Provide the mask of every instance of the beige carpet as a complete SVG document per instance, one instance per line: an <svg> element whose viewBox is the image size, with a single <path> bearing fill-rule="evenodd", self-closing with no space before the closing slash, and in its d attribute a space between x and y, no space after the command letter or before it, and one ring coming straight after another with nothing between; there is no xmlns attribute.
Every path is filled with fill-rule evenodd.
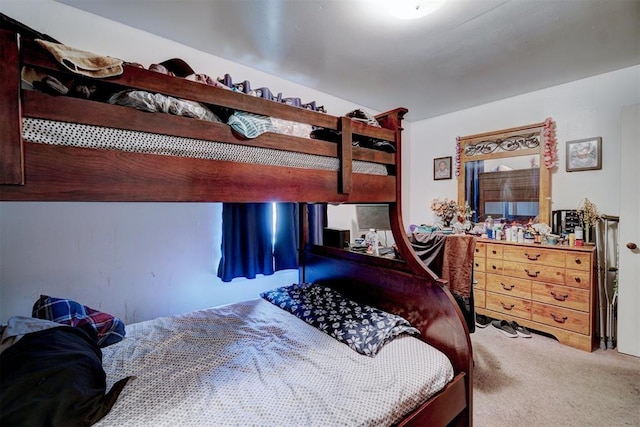
<svg viewBox="0 0 640 427"><path fill-rule="evenodd" d="M545 426L579 427L592 426L640 426L640 358L625 355L613 350L600 350L590 353L568 347L547 336L535 334L529 339L508 337L489 326L471 334L474 356L474 425L478 427Z"/></svg>

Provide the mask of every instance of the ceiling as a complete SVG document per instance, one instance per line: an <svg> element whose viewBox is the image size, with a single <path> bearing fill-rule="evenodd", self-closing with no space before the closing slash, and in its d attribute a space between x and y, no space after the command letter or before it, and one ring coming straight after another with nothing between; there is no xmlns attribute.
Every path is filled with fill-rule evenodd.
<svg viewBox="0 0 640 427"><path fill-rule="evenodd" d="M416 121L615 70L640 64L640 0L449 0L433 14L413 21L399 20L381 12L375 0L99 0L57 0L63 3L280 77L378 111L401 106L409 109L408 120Z"/></svg>

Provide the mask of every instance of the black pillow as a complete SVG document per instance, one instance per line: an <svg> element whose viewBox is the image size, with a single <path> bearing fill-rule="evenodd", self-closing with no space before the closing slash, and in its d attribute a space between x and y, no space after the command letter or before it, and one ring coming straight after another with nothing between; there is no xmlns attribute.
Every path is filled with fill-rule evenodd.
<svg viewBox="0 0 640 427"><path fill-rule="evenodd" d="M374 357L385 344L402 334L420 335L420 331L411 326L409 322L404 318L367 305L361 304L345 297L338 292L329 287L315 284L295 284L290 286L278 288L261 294L264 299L289 312L311 325L324 332L361 354Z"/></svg>
<svg viewBox="0 0 640 427"><path fill-rule="evenodd" d="M102 367L102 354L100 348L85 332L78 328L60 326L27 334L0 354L0 426L89 426L97 422L109 412L123 388L131 377L119 380L106 395L106 375Z"/></svg>

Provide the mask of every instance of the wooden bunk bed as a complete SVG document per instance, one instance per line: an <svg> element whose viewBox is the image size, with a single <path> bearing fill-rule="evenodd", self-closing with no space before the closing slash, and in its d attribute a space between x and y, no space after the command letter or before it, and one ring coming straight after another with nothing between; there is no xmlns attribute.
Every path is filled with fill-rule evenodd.
<svg viewBox="0 0 640 427"><path fill-rule="evenodd" d="M421 339L445 354L453 366L455 377L441 391L412 410L397 425L472 425L472 358L469 334L462 315L444 282L434 276L414 253L407 239L401 215L401 194L402 120L407 110L400 108L376 116L381 128L363 124L350 119L298 108L150 71L125 64L122 75L91 82L99 87L111 90L137 89L194 101L207 105L293 121L340 132L342 141L334 142L269 133L250 139L238 137L227 125L165 114L153 114L121 106L21 89L21 67L32 67L61 79L74 78L37 44L13 31L0 30L0 201L264 202L279 201L339 203L388 203L392 229L401 260L392 260L316 245L300 244L300 281L325 284L356 300L402 316L420 330ZM22 133L25 120L40 120L164 135L329 158L338 166L331 170L144 153L115 149L97 149L68 145L66 141L43 143L27 140ZM396 151L392 153L352 146L354 134L394 143ZM386 174L355 173L354 162L383 165Z"/></svg>

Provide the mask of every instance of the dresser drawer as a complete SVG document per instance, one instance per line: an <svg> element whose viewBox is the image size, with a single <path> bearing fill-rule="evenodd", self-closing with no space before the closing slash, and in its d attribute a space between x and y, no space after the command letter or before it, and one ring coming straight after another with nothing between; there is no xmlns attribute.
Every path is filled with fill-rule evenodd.
<svg viewBox="0 0 640 427"><path fill-rule="evenodd" d="M565 269L530 263L510 261L503 261L503 274L514 277L558 284L565 285Z"/></svg>
<svg viewBox="0 0 640 427"><path fill-rule="evenodd" d="M486 287L487 291L528 299L531 299L531 280L515 278L501 275L496 275L487 273L486 276L487 280Z"/></svg>
<svg viewBox="0 0 640 427"><path fill-rule="evenodd" d="M570 331L586 335L590 333L589 320L589 313L582 312L533 302L531 312L533 321L553 326Z"/></svg>
<svg viewBox="0 0 640 427"><path fill-rule="evenodd" d="M590 294L589 290L579 289L562 286L546 284L537 282L532 282L531 287L532 298L534 301L561 307L588 312L590 308Z"/></svg>
<svg viewBox="0 0 640 427"><path fill-rule="evenodd" d="M565 285L585 289L591 289L591 271L578 270L566 269Z"/></svg>
<svg viewBox="0 0 640 427"><path fill-rule="evenodd" d="M474 272L485 272L485 258L483 257L477 257L477 255L474 259L473 268L474 268Z"/></svg>
<svg viewBox="0 0 640 427"><path fill-rule="evenodd" d="M504 246L502 245L489 243L486 247L486 257L489 258L502 259L503 257L503 252Z"/></svg>
<svg viewBox="0 0 640 427"><path fill-rule="evenodd" d="M475 255L476 257L480 256L481 257L485 257L486 255L486 245L488 245L484 242L476 241L475 250Z"/></svg>
<svg viewBox="0 0 640 427"><path fill-rule="evenodd" d="M548 249L544 249L535 244L530 246L513 246L504 247L503 258L505 261L530 262L528 263L540 264L548 266L565 267L565 253L558 250Z"/></svg>
<svg viewBox="0 0 640 427"><path fill-rule="evenodd" d="M531 301L490 292L486 292L486 308L490 310L526 319L531 319Z"/></svg>
<svg viewBox="0 0 640 427"><path fill-rule="evenodd" d="M567 252L566 257L566 268L579 270L590 271L591 269L591 254L589 253L571 252Z"/></svg>
<svg viewBox="0 0 640 427"><path fill-rule="evenodd" d="M475 280L474 287L476 289L486 289L486 277L485 273L478 272L474 271L474 282Z"/></svg>
<svg viewBox="0 0 640 427"><path fill-rule="evenodd" d="M485 308L486 306L486 300L485 295L486 295L484 290L476 289L474 291L474 306L477 308Z"/></svg>
<svg viewBox="0 0 640 427"><path fill-rule="evenodd" d="M502 274L503 272L503 261L500 259L493 259L487 258L486 261L485 270L487 273Z"/></svg>

